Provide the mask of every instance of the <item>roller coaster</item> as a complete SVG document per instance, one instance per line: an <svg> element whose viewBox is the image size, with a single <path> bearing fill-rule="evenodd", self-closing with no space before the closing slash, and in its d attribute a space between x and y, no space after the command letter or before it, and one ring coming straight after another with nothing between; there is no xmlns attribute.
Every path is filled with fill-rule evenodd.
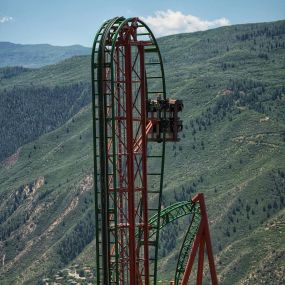
<svg viewBox="0 0 285 285"><path fill-rule="evenodd" d="M162 58L156 39L147 25L138 18L115 17L103 23L94 40L91 63L94 148L95 204L96 234L96 281L98 285L141 285L158 284L158 254L161 228L182 217L189 216L190 222L184 238L178 258L175 275L170 284L185 285L189 283L191 272L196 272L196 284L202 284L203 279L205 251L207 254L212 284L217 285L217 280L203 193L199 193L189 201L179 202L162 209L162 197L166 142L179 142L178 134L182 129L182 122L179 117L184 105L181 100L167 99L166 94L165 79ZM199 263L192 271L196 255Z"/></svg>

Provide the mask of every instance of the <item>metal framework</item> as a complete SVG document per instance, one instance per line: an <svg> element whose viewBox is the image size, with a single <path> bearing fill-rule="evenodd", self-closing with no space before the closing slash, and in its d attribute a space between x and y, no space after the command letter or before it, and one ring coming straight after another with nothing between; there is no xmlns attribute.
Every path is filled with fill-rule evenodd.
<svg viewBox="0 0 285 285"><path fill-rule="evenodd" d="M197 203L194 201L175 204L169 208L161 210L161 203L164 167L165 147L165 141L178 141L178 133L182 128L182 122L177 114L183 109L182 101L166 99L165 82L162 59L156 40L147 25L137 18L129 18L117 17L105 22L99 30L94 40L91 63L94 147L95 203L96 235L96 252L97 284L107 285L116 284L120 285L157 284L157 266L159 230L168 223L187 214L193 214L192 222L186 235L180 255L175 277L175 284L179 284L180 280L186 284L184 280L190 273L185 277L183 271L192 266L191 262L186 263L189 252L194 245L198 234L205 231L200 230L201 224L205 228L201 202ZM150 159L157 168L151 170ZM151 151L149 146L155 143L155 147Z"/></svg>
<svg viewBox="0 0 285 285"><path fill-rule="evenodd" d="M206 247L209 267L210 271L211 279L213 285L217 285L218 283L215 266L211 242L206 207L203 194L199 193L192 199L192 203L199 204L200 210L201 219L199 223L193 219L189 227L184 240L183 245L181 249L176 271L175 280L175 285L181 284L182 285L187 285L189 280L192 269L198 249L199 249L198 257L197 278L196 285L202 285L203 279L203 274L205 251L205 245ZM186 264L185 264L186 256L188 256ZM193 244L190 243L193 241Z"/></svg>

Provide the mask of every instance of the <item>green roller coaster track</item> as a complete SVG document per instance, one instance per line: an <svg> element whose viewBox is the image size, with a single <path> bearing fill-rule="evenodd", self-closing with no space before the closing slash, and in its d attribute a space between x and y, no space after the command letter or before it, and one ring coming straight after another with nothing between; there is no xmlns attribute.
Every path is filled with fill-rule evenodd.
<svg viewBox="0 0 285 285"><path fill-rule="evenodd" d="M114 79L115 68L114 65L114 52L119 33L124 26L132 21L133 18L126 19L122 17L117 17L105 22L101 27L95 37L92 52L91 70L92 78L93 131L94 137L94 164L95 186L95 209L96 231L96 250L97 284L103 284L102 271L104 260L104 255L111 252L110 248L114 246L114 254L110 257L115 260L115 268L110 268L112 280L116 280L111 284L119 284L118 271L118 249L116 237L117 225L117 205L107 203L107 210L104 214L102 204L106 199L102 190L107 184L108 176L112 170L113 176L113 189L116 189L116 160L115 149L113 149L112 166L111 171L108 167L107 155L107 149L108 139L116 140L115 134ZM149 169L147 174L150 180L157 178L157 189L150 189L148 193L156 202L152 209L149 209L150 216L153 215L149 220L150 230L149 232L150 246L154 246L154 257L152 261L152 284L157 285L158 252L159 234L161 229L172 222L187 215L193 215L181 248L175 274L175 285L179 285L186 265L187 259L197 232L201 220L201 216L199 204L192 201L186 202L179 202L161 210L165 152L165 133L163 133L162 142L156 146L157 149L155 154L148 154L148 159L159 159L160 171L153 172ZM148 37L151 44L143 48L149 60L145 64L145 68L147 87L147 99L155 98L159 95L162 99L166 99L165 79L162 59L156 39L147 25L138 19L138 27L144 30L137 35L142 38ZM100 233L103 232L102 223L108 216L113 216L114 231L114 240L112 240L106 235L109 244L104 243ZM110 94L105 94L103 89L102 74L103 66L110 68L110 75L105 79L110 85ZM110 95L109 103L111 110L110 115L106 116L107 103L105 102ZM113 191L113 201L116 201L116 191ZM108 136L107 128L111 129L111 135ZM106 169L101 169L103 164ZM162 118L166 116L164 111ZM139 238L139 232L135 234ZM109 219L106 223L110 223Z"/></svg>
<svg viewBox="0 0 285 285"><path fill-rule="evenodd" d="M201 219L200 207L199 203L197 203L190 201L183 201L171 205L165 208L160 212L160 216L157 214L149 219L150 230L149 234L150 238L155 235L157 231L161 229L170 223L176 220L188 215L192 215L192 218L182 244L177 264L175 276L175 285L179 285L182 279L182 276L185 271L188 256L199 227Z"/></svg>
<svg viewBox="0 0 285 285"><path fill-rule="evenodd" d="M101 181L106 180L106 176L102 178L102 172L100 168L100 160L106 158L106 152L107 138L105 135L108 124L111 120L112 138L115 142L114 95L114 74L115 70L114 63L114 54L115 46L120 30L127 24L133 20L133 18L126 19L122 17L117 17L107 21L101 26L96 36L93 44L91 65L92 85L92 97L93 113L94 155L95 193L95 209L96 231L96 260L98 276L97 283L101 285L102 259L104 255L103 243L100 239L99 234L102 230L101 223L104 218L104 213L102 214L100 202L103 194L101 190L104 186ZM140 37L147 37L153 44L144 48L145 53L151 59L156 58L156 61L150 60L145 64L146 68L146 82L151 82L154 87L147 89L147 99L155 98L159 95L166 100L165 80L162 59L158 45L153 34L147 25L138 19L139 27L145 30L137 35ZM162 141L159 145L159 151L154 155L148 155L148 159L156 159L160 160L160 171L153 172L148 170L149 180L153 180L157 177L158 190L148 191L149 196L153 196L157 201L157 205L148 211L151 216L155 213L160 217L163 180L165 152L165 134L163 133ZM104 62L105 67L107 64L111 70L110 77L105 80L110 82L111 90L111 115L107 119L104 113L105 105L105 98L101 95L105 93L101 89L103 83L101 79L102 66L103 58L108 58L109 62ZM152 244L155 253L152 276L154 285L157 281L157 261L158 251L159 231L156 231L155 240ZM105 215L114 214L114 223L116 229L117 217L117 208L114 204L113 207L109 207L108 211ZM114 245L115 247L115 253L114 258L118 260L118 251L116 239L112 245L109 241L109 248ZM113 183L115 189L116 181L116 170L113 168L114 177ZM111 48L106 48L106 41L112 41ZM116 165L116 156L113 154L113 167ZM116 270L116 280L118 280L118 265ZM114 200L116 200L116 191L114 191ZM165 118L165 113L164 111L161 118ZM103 138L100 145L99 137ZM158 220L156 227L160 227ZM152 76L155 71L157 76ZM157 89L153 89L158 85Z"/></svg>

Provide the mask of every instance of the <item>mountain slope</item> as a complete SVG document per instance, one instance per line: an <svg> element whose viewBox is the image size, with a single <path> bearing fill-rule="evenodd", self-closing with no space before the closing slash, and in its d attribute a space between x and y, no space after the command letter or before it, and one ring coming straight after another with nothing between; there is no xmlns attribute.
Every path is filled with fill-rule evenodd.
<svg viewBox="0 0 285 285"><path fill-rule="evenodd" d="M64 123L75 114L84 106L91 101L90 94L90 83L88 80L88 60L86 57L82 62L80 57L74 57L70 59L62 62L58 65L47 66L39 69L26 69L18 67L0 68L0 143L1 147L0 152L0 161L2 161L14 152L22 145L32 141L41 135L58 127ZM82 79L74 77L75 70L80 74L84 74ZM85 71L83 73L77 66L78 60ZM71 69L73 73L69 73Z"/></svg>
<svg viewBox="0 0 285 285"><path fill-rule="evenodd" d="M16 44L8 42L0 42L0 67L11 66L20 66L33 68L56 63L63 60L73 56L80 55L87 55L91 52L90 48L84 47L79 45L65 46L54 46L47 44L36 44L32 45Z"/></svg>
<svg viewBox="0 0 285 285"><path fill-rule="evenodd" d="M284 113L285 101L284 72L285 52L285 20L280 22L226 27L204 32L171 36L159 39L165 64L169 97L182 99L185 105L183 112L184 127L180 143L167 145L167 151L163 202L164 206L179 200L186 200L200 190L205 194L220 284L283 284L285 264L284 258L285 246L284 226L285 192L285 117ZM5 284L14 284L18 276L18 283L33 284L45 277L53 278L59 269L77 263L81 267L88 265L94 267L94 243L92 239L94 232L92 180L92 135L90 106L88 106L59 128L22 147L0 167L1 227L2 258L5 253L5 265L2 269L1 277ZM43 78L44 82L61 85L72 82L88 81L89 58L79 57L57 65L28 73L4 80L2 87L6 88L19 82L26 84L28 78ZM160 268L159 277L166 280L173 278L177 252L185 230L186 219L167 228L161 236ZM49 78L50 67L55 73Z"/></svg>

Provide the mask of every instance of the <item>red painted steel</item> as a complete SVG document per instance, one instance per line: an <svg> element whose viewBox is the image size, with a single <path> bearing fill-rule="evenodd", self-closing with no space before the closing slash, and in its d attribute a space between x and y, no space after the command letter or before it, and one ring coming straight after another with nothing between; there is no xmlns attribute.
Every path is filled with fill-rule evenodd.
<svg viewBox="0 0 285 285"><path fill-rule="evenodd" d="M136 274L136 256L135 233L135 216L134 183L134 164L133 141L133 106L132 83L132 74L131 51L131 47L128 43L125 47L125 67L126 79L126 114L127 148L127 156L128 190L128 212L129 234L129 264L130 284L137 285Z"/></svg>
<svg viewBox="0 0 285 285"><path fill-rule="evenodd" d="M133 22L124 26L120 31L115 46L113 59L108 51L110 46L106 47L102 80L103 84L104 104L106 108L103 115L105 124L104 135L107 139L106 150L107 154L104 173L107 173L105 181L108 194L104 201L106 210L103 221L108 229L108 234L102 235L102 244L109 247L103 250L102 256L107 253L108 257L104 259L108 273L107 277L109 284L134 285L150 285L150 266L148 208L147 175L147 140L161 142L162 138L161 133L166 132L165 141L178 141L178 132L182 130L182 122L177 115L183 108L182 101L161 99L153 100L148 100L146 90L145 46L154 44L150 41L138 41L136 32L137 24L135 17ZM203 273L205 249L207 249L210 271L213 285L217 285L217 280L211 244L205 203L203 194L198 194L192 200L200 204L201 215L202 219L189 257L181 285L187 285L195 258L199 249L197 277L197 285L201 285L203 280ZM113 60L114 64L114 78L110 75L111 70L109 62ZM167 118L158 116L165 111ZM112 79L114 84L114 91L111 84ZM150 106L156 111L149 111ZM172 280L169 284L175 284ZM147 113L151 113L150 118Z"/></svg>
<svg viewBox="0 0 285 285"><path fill-rule="evenodd" d="M200 241L199 248L198 266L197 273L197 285L202 285L203 275L204 258L205 252L204 254L205 244L204 235Z"/></svg>
<svg viewBox="0 0 285 285"><path fill-rule="evenodd" d="M145 285L149 285L149 255L148 232L148 206L147 183L147 134L152 125L147 121L146 100L146 86L144 58L144 45L148 45L150 42L135 41L136 33L136 28L132 26L126 26L121 33L115 47L115 76L114 81L115 87L115 102L116 106L115 117L115 140L117 155L116 167L117 175L117 201L118 221L117 225L118 255L119 263L118 267L119 275L119 284ZM111 142L108 151L111 151ZM114 247L111 252L115 253ZM139 232L139 236L135 235Z"/></svg>
<svg viewBox="0 0 285 285"><path fill-rule="evenodd" d="M203 277L204 258L205 252L205 244L207 249L208 261L212 283L212 285L216 285L218 284L215 266L212 248L209 229L206 207L204 199L204 195L202 193L198 193L192 200L194 202L198 202L200 205L201 216L201 220L197 234L194 241L190 255L188 259L185 271L182 280L181 285L187 285L189 280L195 258L197 254L197 250L199 249L198 261L197 278L197 285L202 285Z"/></svg>

